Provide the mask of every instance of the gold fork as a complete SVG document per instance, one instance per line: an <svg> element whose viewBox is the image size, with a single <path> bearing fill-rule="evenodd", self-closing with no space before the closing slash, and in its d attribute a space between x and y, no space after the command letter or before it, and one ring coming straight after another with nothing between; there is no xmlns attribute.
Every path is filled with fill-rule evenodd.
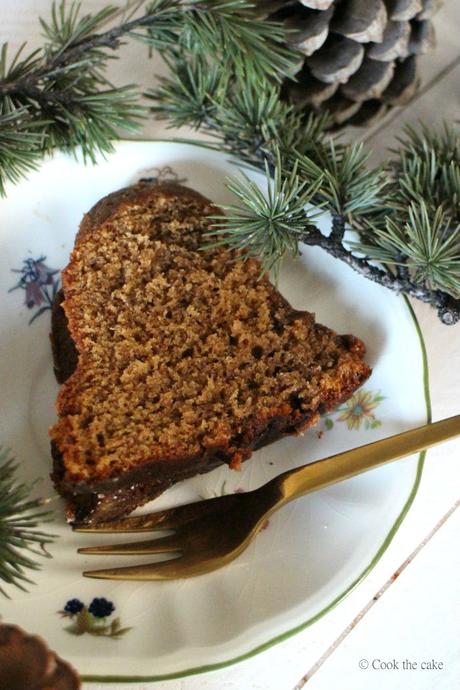
<svg viewBox="0 0 460 690"><path fill-rule="evenodd" d="M283 473L256 490L214 498L146 515L134 516L89 527L75 527L80 532L115 533L153 532L157 530L174 530L173 534L141 542L80 548L80 554L138 555L175 553L176 558L153 563L83 572L86 577L123 580L157 580L183 578L204 574L221 567L236 558L248 545L270 515L290 501L311 492L351 477L386 463L417 452L460 435L460 414L450 418L377 441Z"/></svg>

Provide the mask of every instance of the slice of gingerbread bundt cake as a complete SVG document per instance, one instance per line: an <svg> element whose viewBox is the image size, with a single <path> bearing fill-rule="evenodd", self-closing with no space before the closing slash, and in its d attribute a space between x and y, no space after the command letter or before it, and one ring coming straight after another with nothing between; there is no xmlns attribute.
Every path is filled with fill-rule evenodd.
<svg viewBox="0 0 460 690"><path fill-rule="evenodd" d="M69 522L94 522L118 517L151 499L176 482L227 462L234 469L251 456L252 451L286 434L298 433L317 422L319 415L347 399L370 375L362 342L353 336L342 336L315 322L313 314L294 310L266 278L260 278L260 264L253 260L242 261L236 253L223 248L203 251L203 237L219 210L197 192L175 185L142 182L103 198L83 219L69 263L62 275L63 288L54 305L52 337L56 375L62 384L57 401L58 422L50 429L54 462L53 481L67 502Z"/></svg>

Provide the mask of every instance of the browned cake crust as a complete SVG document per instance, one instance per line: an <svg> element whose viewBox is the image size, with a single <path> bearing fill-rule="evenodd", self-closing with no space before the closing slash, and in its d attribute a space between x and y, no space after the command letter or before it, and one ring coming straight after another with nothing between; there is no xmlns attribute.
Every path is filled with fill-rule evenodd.
<svg viewBox="0 0 460 690"><path fill-rule="evenodd" d="M252 260L243 263L234 252L221 249L202 251L203 237L218 209L198 193L177 185L140 183L103 198L82 220L70 262L63 273L63 292L58 293L52 315L52 342L56 376L62 385L57 402L58 421L50 431L54 464L52 477L58 491L66 498L68 519L73 522L94 522L115 518L154 498L174 483L226 463L235 468L256 449L286 434L299 433L314 424L320 415L348 398L370 375L370 369L363 359L365 347L355 336L340 336L314 321L312 313L295 311L261 273L259 264Z"/></svg>

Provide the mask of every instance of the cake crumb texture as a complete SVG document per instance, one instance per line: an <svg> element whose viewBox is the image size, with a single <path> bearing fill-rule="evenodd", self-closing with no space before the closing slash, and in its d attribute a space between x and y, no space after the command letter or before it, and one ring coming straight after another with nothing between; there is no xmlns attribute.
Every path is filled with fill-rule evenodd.
<svg viewBox="0 0 460 690"><path fill-rule="evenodd" d="M164 478L169 462L176 473L178 464L194 459L218 458L237 468L269 430L274 419L281 433L298 433L316 421L320 412L330 409L349 396L370 375L361 341L351 336L341 336L315 322L313 314L294 310L261 272L260 264L253 259L243 261L236 251L224 249L202 250L205 235L219 210L195 192L178 186L141 183L103 199L83 220L68 266L62 276L64 295L62 305L78 356L77 368L62 385L57 399L58 420L49 433L60 456L59 482L72 483L97 481L117 477L141 466L158 462Z"/></svg>

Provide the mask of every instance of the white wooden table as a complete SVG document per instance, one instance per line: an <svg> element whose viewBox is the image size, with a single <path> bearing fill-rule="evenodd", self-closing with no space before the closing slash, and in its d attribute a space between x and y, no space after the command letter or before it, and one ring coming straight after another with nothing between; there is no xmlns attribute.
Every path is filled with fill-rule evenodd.
<svg viewBox="0 0 460 690"><path fill-rule="evenodd" d="M322 619L296 636L241 664L209 674L155 684L111 685L86 684L85 690L119 689L129 687L139 690L298 690L305 687L309 690L407 690L457 690L460 686L460 522L459 441L450 443L430 451L421 486L410 513L382 558L367 578L340 604ZM353 136L362 136L374 150L374 160L381 159L405 123L419 119L429 124L460 119L460 1L445 0L445 5L435 18L438 40L437 51L421 59L422 90L412 103L373 127ZM450 328L441 325L429 307L416 302L414 306L427 344L434 420L460 412L460 325ZM50 0L2 0L0 4L0 42L8 41L13 49L26 40L33 46L41 45L37 16L48 16ZM158 60L148 61L142 46L130 44L121 51L122 61L112 63L110 76L115 83L131 83L134 77L143 88L151 86L153 73L161 71ZM144 125L143 138L168 137L164 124L151 120ZM107 4L104 0L82 0L84 10L93 11ZM200 138L196 133L183 129L181 135Z"/></svg>

